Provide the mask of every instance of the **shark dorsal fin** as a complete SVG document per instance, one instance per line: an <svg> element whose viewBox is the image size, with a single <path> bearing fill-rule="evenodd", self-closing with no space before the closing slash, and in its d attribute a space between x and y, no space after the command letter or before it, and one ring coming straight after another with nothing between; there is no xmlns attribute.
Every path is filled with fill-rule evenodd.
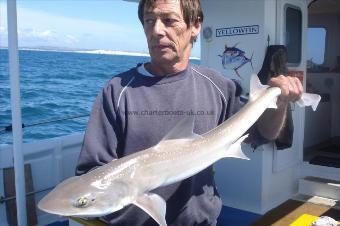
<svg viewBox="0 0 340 226"><path fill-rule="evenodd" d="M250 83L250 101L257 99L260 94L270 86L266 85L261 84L261 83L257 75L256 74L252 74L251 76Z"/></svg>
<svg viewBox="0 0 340 226"><path fill-rule="evenodd" d="M265 85L263 85L260 81L257 75L256 74L252 74L251 76L250 83L250 101L255 101L264 91L270 87L271 86ZM276 101L277 103L277 98L274 99L274 100L269 103L268 108L272 108L276 109L277 108Z"/></svg>
<svg viewBox="0 0 340 226"><path fill-rule="evenodd" d="M179 121L174 128L170 130L166 136L161 140L161 142L166 140L181 139L194 139L202 136L196 134L193 132L194 126L194 119L195 119L193 115L192 115L184 118Z"/></svg>

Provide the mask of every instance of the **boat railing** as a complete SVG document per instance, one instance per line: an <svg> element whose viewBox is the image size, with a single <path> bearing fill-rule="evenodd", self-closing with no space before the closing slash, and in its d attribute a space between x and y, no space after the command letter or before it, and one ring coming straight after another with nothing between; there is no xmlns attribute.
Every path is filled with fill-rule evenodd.
<svg viewBox="0 0 340 226"><path fill-rule="evenodd" d="M26 197L34 195L39 193L48 191L53 189L54 188L56 187L54 186L53 186L43 189L30 192L28 192L26 193ZM3 204L9 201L15 200L16 198L16 196L7 196L9 197L0 196L0 204Z"/></svg>
<svg viewBox="0 0 340 226"><path fill-rule="evenodd" d="M32 127L40 125L48 124L53 123L70 120L87 117L89 116L88 112L87 114L76 115L67 117L59 118L52 118L33 123L27 123L29 124L22 123L22 128ZM12 124L8 125L0 127L0 133L3 132L11 132L13 128Z"/></svg>
<svg viewBox="0 0 340 226"><path fill-rule="evenodd" d="M77 162L83 141L84 132L80 132L69 135L34 141L22 144L22 150L24 159L25 167L25 175L31 174L31 181L27 184L32 184L30 188L26 190L27 203L31 203L28 209L29 215L32 215L31 211L34 212L36 218L40 225L45 225L53 222L59 219L57 216L52 216L37 209L35 205L43 197L52 189L61 182L67 178L74 176ZM9 179L8 173L6 174L9 170L13 170L13 144L0 144L0 184L4 185L0 187L0 225L8 225L8 208L17 198L13 191L7 192L14 187L8 184L13 182L13 178ZM10 210L11 212L15 210Z"/></svg>

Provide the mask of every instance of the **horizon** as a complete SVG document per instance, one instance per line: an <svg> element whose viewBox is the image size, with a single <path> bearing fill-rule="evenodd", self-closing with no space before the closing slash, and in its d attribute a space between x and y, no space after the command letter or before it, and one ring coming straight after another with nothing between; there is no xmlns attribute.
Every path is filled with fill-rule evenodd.
<svg viewBox="0 0 340 226"><path fill-rule="evenodd" d="M27 1L17 1L18 41L19 48L30 48L49 47L57 49L74 49L95 50L118 51L141 53L149 53L146 40L142 26L138 18L137 12L138 4L134 2L130 2L121 0L103 0L91 1L81 0L67 1L63 0L53 1L37 1L29 0ZM7 32L7 1L0 0L0 39L1 47L8 47ZM191 57L200 58L200 41L199 37L191 52Z"/></svg>
<svg viewBox="0 0 340 226"><path fill-rule="evenodd" d="M19 47L18 50L21 51L36 51L57 52L61 52L80 53L89 54L110 55L116 55L131 56L150 57L149 53L141 52L136 52L117 50L111 50L91 49L66 49L68 48L63 49L58 47ZM188 58L191 60L201 60L201 57L191 56ZM8 46L0 46L0 50L4 49L8 51Z"/></svg>

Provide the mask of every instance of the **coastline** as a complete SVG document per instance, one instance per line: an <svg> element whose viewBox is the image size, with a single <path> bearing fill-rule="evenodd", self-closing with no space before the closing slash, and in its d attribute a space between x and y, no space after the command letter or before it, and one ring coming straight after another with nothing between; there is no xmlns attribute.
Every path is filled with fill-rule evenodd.
<svg viewBox="0 0 340 226"><path fill-rule="evenodd" d="M81 49L69 49L50 47L19 47L19 51L42 51L51 52L80 53L90 54L109 55L115 55L130 56L149 57L150 57L149 53L141 52L133 52L117 50L109 50L99 49L95 50ZM199 59L201 58L192 56L188 59L195 60L201 60ZM0 50L6 50L9 48L5 47L0 47Z"/></svg>

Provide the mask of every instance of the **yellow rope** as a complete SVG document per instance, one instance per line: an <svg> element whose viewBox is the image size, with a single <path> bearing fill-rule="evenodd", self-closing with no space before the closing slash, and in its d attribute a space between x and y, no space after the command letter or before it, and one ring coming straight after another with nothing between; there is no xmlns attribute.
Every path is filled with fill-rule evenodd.
<svg viewBox="0 0 340 226"><path fill-rule="evenodd" d="M107 224L100 220L87 220L80 218L73 217L69 217L70 219L79 223L85 226L106 226Z"/></svg>

